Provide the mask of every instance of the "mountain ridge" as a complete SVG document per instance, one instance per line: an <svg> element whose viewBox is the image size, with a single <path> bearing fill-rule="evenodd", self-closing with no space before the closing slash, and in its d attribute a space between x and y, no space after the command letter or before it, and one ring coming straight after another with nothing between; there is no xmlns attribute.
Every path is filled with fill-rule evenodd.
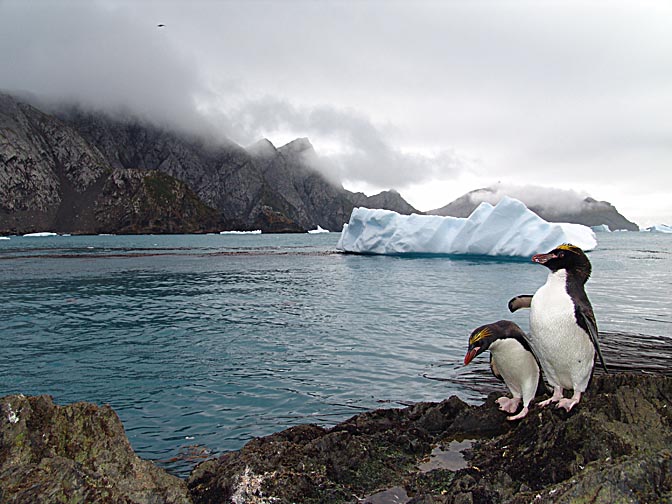
<svg viewBox="0 0 672 504"><path fill-rule="evenodd" d="M61 107L51 114L6 94L0 95L0 233L24 233L48 229L60 232L90 233L107 232L199 232L260 229L265 232L304 232L318 226L339 232L355 206L381 201L387 209L403 212L417 211L400 197L387 196L385 191L376 199L348 191L328 180L313 167L318 157L307 138L299 138L277 149L267 140L249 151L229 140L209 141L130 118L121 119L75 107ZM153 199L151 190L158 176L162 172L162 186L171 188L171 198L162 200Z"/></svg>
<svg viewBox="0 0 672 504"><path fill-rule="evenodd" d="M426 214L457 217L467 217L484 201L495 204L503 195L508 195L520 200L532 211L548 222L567 222L581 224L591 227L606 224L612 231L617 230L639 231L639 226L635 223L628 220L609 202L596 200L591 197L585 197L580 201L575 201L564 206L556 205L545 206L535 201L523 194L510 194L521 192L521 188L511 189L496 187L486 187L471 191L457 198L443 207L426 212ZM548 195L555 194L562 196L565 191L544 188Z"/></svg>
<svg viewBox="0 0 672 504"><path fill-rule="evenodd" d="M127 115L122 118L73 106L62 106L47 113L31 103L0 92L0 234L18 234L46 230L74 233L123 232L148 233L210 232L220 230L261 230L265 232L302 232L319 227L339 232L355 207L383 208L403 214L420 213L394 189L371 196L346 190L340 183L329 180L318 169L321 160L308 138L298 138L278 148L267 139L262 139L245 148L227 139L204 138L149 123ZM553 212L520 199L532 210L546 220L553 222L573 222L591 226L606 224L612 229L639 230L638 226L621 215L610 203L584 198L579 208L572 211ZM483 201L492 199L495 189L485 188L470 192L443 207L424 213L466 217ZM171 194L170 198L153 198L156 181Z"/></svg>

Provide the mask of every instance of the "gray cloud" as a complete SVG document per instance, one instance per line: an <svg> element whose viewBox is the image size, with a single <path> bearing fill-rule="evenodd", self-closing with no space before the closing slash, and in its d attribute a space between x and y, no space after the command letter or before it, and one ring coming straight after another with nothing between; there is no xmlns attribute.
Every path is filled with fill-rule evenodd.
<svg viewBox="0 0 672 504"><path fill-rule="evenodd" d="M163 31L157 28L155 20L137 18L126 10L107 7L102 3L79 1L62 2L16 1L9 0L0 3L0 36L2 43L0 54L0 67L2 71L0 86L4 90L29 92L50 103L76 103L86 107L117 113L132 112L141 118L191 129L203 123L196 113L194 100L201 87L198 70L188 58L177 51Z"/></svg>
<svg viewBox="0 0 672 504"><path fill-rule="evenodd" d="M339 109L329 106L295 106L286 101L267 96L259 100L249 101L230 111L230 115L219 118L217 114L210 118L211 122L231 127L229 134L232 138L245 145L279 131L291 131L296 136L307 136L318 145L318 153L322 159L317 167L335 181L353 181L390 188L399 187L436 178L449 178L469 169L469 162L451 151L446 150L431 154L407 153L392 145L387 138L385 129L375 125L371 120L356 111ZM338 145L338 152L319 151L320 142L324 145Z"/></svg>
<svg viewBox="0 0 672 504"><path fill-rule="evenodd" d="M426 207L440 206L470 189L497 182L544 185L590 192L595 198L609 200L628 216L655 214L672 221L672 203L653 205L649 193L672 184L672 58L672 4L664 1L540 2L530 0L453 2L418 1L354 2L330 1L173 1L77 0L58 2L0 0L0 89L22 89L55 99L73 99L95 108L133 110L152 120L200 130L211 127L245 145L265 135L276 144L305 135L330 159L324 163L329 175L375 187L404 189L425 180L427 194L442 184L444 201Z"/></svg>
<svg viewBox="0 0 672 504"><path fill-rule="evenodd" d="M527 206L541 209L547 211L550 215L557 214L563 214L569 212L579 212L582 208L585 198L589 196L587 193L532 185L520 185L498 184L493 186L489 187L490 191L480 191L471 195L471 200L475 202L485 201L495 205L505 196L509 196L517 199L523 202Z"/></svg>

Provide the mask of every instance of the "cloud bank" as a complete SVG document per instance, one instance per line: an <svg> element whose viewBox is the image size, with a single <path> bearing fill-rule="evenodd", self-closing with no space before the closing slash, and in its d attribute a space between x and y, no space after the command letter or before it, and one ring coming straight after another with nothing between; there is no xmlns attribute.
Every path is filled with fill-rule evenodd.
<svg viewBox="0 0 672 504"><path fill-rule="evenodd" d="M68 1L0 0L0 90L22 90L56 101L73 101L100 110L133 112L152 122L227 137L245 146L265 136L278 146L297 137L308 137L320 153L329 157L325 170L332 177L378 189L393 188L416 195L413 205L424 210L442 205L469 190L499 181L582 190L612 202L628 216L655 214L672 220L672 206L663 189L672 185L672 29L672 4L663 0L596 2L538 2L529 0L453 2L377 2L238 0L181 2L169 0L72 0Z"/></svg>
<svg viewBox="0 0 672 504"><path fill-rule="evenodd" d="M127 11L109 8L98 2L73 1L69 2L22 2L9 0L0 3L0 39L2 43L0 89L11 92L28 92L47 104L76 104L83 107L115 114L132 114L149 121L189 129L201 129L203 121L195 111L195 98L202 88L199 78L199 69L184 55L180 54L156 25L134 17Z"/></svg>
<svg viewBox="0 0 672 504"><path fill-rule="evenodd" d="M477 203L484 201L495 205L505 196L510 196L523 202L529 208L537 208L545 211L550 217L563 214L581 211L585 199L591 196L587 193L532 185L495 184L482 191L476 191L470 195L471 201Z"/></svg>
<svg viewBox="0 0 672 504"><path fill-rule="evenodd" d="M228 131L229 136L243 145L250 144L262 137L271 139L284 132L292 132L287 139L309 135L311 141L316 147L321 160L317 168L334 181L343 182L344 180L389 188L402 187L411 183L439 177L449 178L468 168L470 162L449 149L428 154L422 153L404 152L389 142L390 132L372 122L369 118L354 110L341 109L331 106L299 106L269 96L259 99L246 101L229 109L226 116L216 111L209 116L209 121Z"/></svg>

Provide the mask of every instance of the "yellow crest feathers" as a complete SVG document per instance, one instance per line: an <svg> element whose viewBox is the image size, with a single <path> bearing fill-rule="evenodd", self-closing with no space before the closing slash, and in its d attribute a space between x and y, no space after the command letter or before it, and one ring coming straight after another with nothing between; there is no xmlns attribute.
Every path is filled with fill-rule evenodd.
<svg viewBox="0 0 672 504"><path fill-rule="evenodd" d="M578 247L569 243L565 243L558 246L557 249L561 250L565 250L570 252L579 253L583 251Z"/></svg>
<svg viewBox="0 0 672 504"><path fill-rule="evenodd" d="M472 345L483 339L488 337L491 336L491 332L489 328L487 327L486 327L480 331L472 336L469 341L469 344Z"/></svg>

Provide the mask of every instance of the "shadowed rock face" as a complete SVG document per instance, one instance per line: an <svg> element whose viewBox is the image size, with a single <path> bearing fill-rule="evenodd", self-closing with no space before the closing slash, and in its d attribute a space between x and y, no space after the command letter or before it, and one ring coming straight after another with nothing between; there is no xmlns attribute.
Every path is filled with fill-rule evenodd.
<svg viewBox="0 0 672 504"><path fill-rule="evenodd" d="M54 117L0 93L0 233L20 234L44 230L73 233L182 233L220 230L225 217L215 210L206 206L186 184L167 174L153 170L140 170L128 168L112 168L101 152L90 144L73 128Z"/></svg>
<svg viewBox="0 0 672 504"><path fill-rule="evenodd" d="M0 399L0 502L9 503L91 502L102 503L191 503L184 481L166 473L150 462L138 459L127 440L121 421L109 406L99 407L85 402L59 407L47 396L30 397L8 396Z"/></svg>
<svg viewBox="0 0 672 504"><path fill-rule="evenodd" d="M404 409L384 409L362 414L328 429L313 425L303 425L252 441L239 450L199 464L192 472L187 484L133 454L118 417L110 408L81 403L59 407L48 397L9 396L0 400L0 502L17 503L41 502L236 503L330 503L381 502L393 495L397 502L427 503L632 502L669 502L672 497L672 376L638 374L596 375L585 397L571 412L532 406L529 415L519 422L508 422L494 403L499 393L492 393L483 405L473 407L454 397L439 403L420 403ZM461 464L444 465L438 455L448 455L457 445L465 457Z"/></svg>

